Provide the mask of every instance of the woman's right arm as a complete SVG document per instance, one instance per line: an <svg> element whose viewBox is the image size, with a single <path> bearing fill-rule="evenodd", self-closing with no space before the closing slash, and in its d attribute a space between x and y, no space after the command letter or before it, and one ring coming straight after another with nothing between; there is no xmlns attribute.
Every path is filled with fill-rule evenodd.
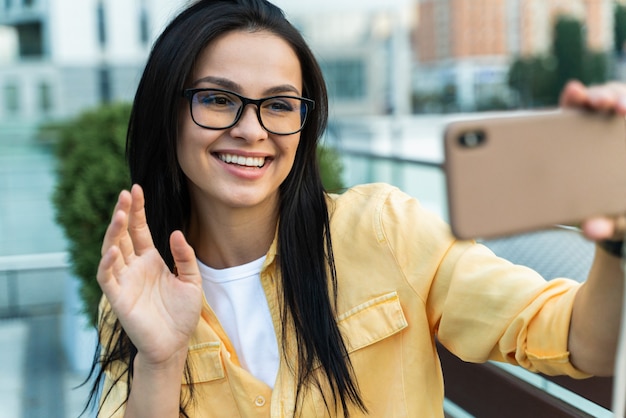
<svg viewBox="0 0 626 418"><path fill-rule="evenodd" d="M136 184L129 192L124 190L120 195L110 224L107 229L102 248L102 258L98 268L97 279L115 315L119 320L127 335L138 350L134 362L131 391L126 407L125 417L179 417L181 385L189 341L198 323L202 304L202 286L194 252L180 231L175 231L170 238L171 250L179 275L172 274L155 247L146 221L143 190Z"/></svg>

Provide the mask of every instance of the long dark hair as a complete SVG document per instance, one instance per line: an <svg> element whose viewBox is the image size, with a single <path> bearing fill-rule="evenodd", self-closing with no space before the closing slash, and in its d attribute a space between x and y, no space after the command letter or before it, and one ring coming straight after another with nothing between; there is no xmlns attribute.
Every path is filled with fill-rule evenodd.
<svg viewBox="0 0 626 418"><path fill-rule="evenodd" d="M313 386L321 392L327 409L342 410L347 417L349 403L365 411L345 345L335 320L337 282L333 256L326 196L319 171L316 151L318 141L326 127L328 115L326 86L320 68L313 54L300 34L286 19L282 11L265 0L199 0L179 14L168 26L155 43L137 90L128 130L127 152L132 182L142 185L146 199L146 214L156 247L170 268L174 267L169 245L169 235L176 229L184 230L190 214L190 202L185 178L177 161L176 146L181 93L199 55L207 45L223 34L233 31L269 31L279 36L291 45L299 59L302 70L304 96L315 100L316 105L302 132L293 167L280 189L277 261L282 281L282 328L293 325L298 353L297 366L297 400ZM104 371L117 361L123 361L128 372L125 376L129 391L133 373L132 364L137 351L116 319L113 325L114 337L100 343L105 356L98 356L94 364L97 377L90 400L94 399L101 383ZM332 400L326 399L320 379L313 371L318 363L332 392ZM181 414L185 415L185 402L181 402Z"/></svg>

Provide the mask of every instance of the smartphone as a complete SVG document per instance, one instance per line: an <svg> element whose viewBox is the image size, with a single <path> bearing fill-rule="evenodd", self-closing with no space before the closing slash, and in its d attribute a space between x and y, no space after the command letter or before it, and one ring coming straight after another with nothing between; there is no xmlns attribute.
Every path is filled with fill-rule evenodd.
<svg viewBox="0 0 626 418"><path fill-rule="evenodd" d="M503 112L497 115L449 122L444 129L444 149L449 221L454 235L462 239L494 238L551 227L556 224L574 224L593 216L626 213L626 119L619 115L581 110L564 110L560 109L525 112Z"/></svg>

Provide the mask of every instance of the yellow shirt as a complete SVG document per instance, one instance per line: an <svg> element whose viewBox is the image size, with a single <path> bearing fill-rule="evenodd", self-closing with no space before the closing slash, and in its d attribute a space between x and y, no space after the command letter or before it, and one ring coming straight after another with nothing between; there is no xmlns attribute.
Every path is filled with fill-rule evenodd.
<svg viewBox="0 0 626 418"><path fill-rule="evenodd" d="M338 323L346 342L359 387L370 417L442 417L444 392L442 375L435 345L435 337L452 352L465 361L478 362L497 360L517 364L534 371L585 377L568 362L567 339L571 310L578 283L565 279L546 281L530 269L512 264L495 256L484 246L471 242L456 241L443 221L422 208L417 200L388 185L374 184L355 187L343 194L329 196L330 221L338 283ZM210 307L205 302L197 329L190 343L188 359L192 366L195 402L189 412L191 417L292 417L295 404L295 379L285 357L294 362L292 331L286 330L289 354L281 353L281 363L273 390L239 366L237 355ZM267 254L261 278L276 329L280 332L280 309L277 293L278 277L275 241ZM309 388L299 409L302 417L327 417L328 413L317 389ZM104 403L102 417L123 417L123 407L116 411L127 394L125 384L117 383ZM117 373L113 369L107 373L103 394L108 392ZM363 416L355 407L351 417ZM101 324L105 333L108 324Z"/></svg>

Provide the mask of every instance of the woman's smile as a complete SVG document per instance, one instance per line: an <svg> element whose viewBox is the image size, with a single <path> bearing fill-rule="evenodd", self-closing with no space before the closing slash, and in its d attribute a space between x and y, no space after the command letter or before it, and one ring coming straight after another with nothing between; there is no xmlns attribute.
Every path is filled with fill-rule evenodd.
<svg viewBox="0 0 626 418"><path fill-rule="evenodd" d="M239 155L227 153L217 153L216 156L222 161L228 164L236 165L244 167L249 167L260 168L264 166L266 161L266 157L255 157Z"/></svg>
<svg viewBox="0 0 626 418"><path fill-rule="evenodd" d="M236 177L239 180L261 180L270 167L272 160L271 156L229 151L218 151L211 154L222 168L226 174Z"/></svg>

